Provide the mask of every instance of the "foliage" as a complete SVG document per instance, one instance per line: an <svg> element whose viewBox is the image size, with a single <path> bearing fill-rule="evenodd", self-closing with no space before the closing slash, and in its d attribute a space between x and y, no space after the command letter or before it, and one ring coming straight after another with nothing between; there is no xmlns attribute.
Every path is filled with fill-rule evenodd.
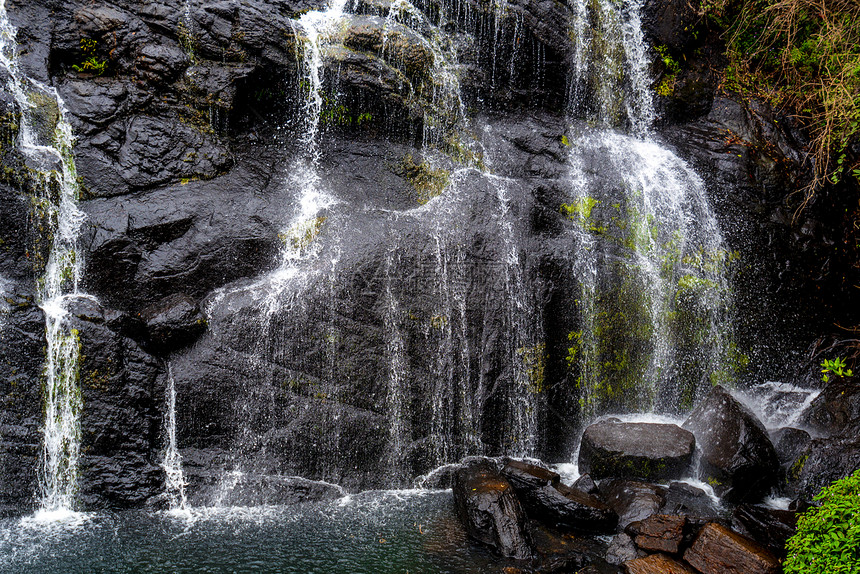
<svg viewBox="0 0 860 574"><path fill-rule="evenodd" d="M680 70L680 65L671 55L667 46L663 45L659 45L654 47L664 63L665 69L662 79L655 89L658 94L665 97L671 96L674 92L676 78Z"/></svg>
<svg viewBox="0 0 860 574"><path fill-rule="evenodd" d="M826 359L821 363L822 369L822 380L826 383L829 379L829 373L841 377L845 376L850 377L854 375L851 369L847 367L845 360L841 357L838 357L832 360Z"/></svg>
<svg viewBox="0 0 860 574"><path fill-rule="evenodd" d="M100 77L106 70L107 64L107 60L99 60L95 54L97 47L97 40L82 38L80 41L80 46L85 58L79 65L71 65L76 72L81 73L85 72L94 74Z"/></svg>
<svg viewBox="0 0 860 574"><path fill-rule="evenodd" d="M783 565L785 574L846 574L860 571L860 555L857 550L860 546L860 469L852 475L837 481L822 490L815 498L822 503L820 507L814 507L799 517L796 534L787 542L788 557Z"/></svg>
<svg viewBox="0 0 860 574"><path fill-rule="evenodd" d="M802 208L825 181L838 182L847 174L860 178L860 162L850 166L846 151L850 142L860 135L860 3L855 0L707 0L703 8L704 13L726 30L728 64L723 85L730 90L763 98L777 108L791 113L809 128L812 139L810 152L814 161L815 179L805 192Z"/></svg>

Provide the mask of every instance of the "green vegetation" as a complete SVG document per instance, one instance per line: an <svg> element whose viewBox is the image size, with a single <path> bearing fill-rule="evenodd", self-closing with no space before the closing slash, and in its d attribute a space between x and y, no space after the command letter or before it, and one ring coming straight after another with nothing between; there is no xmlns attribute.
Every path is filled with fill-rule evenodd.
<svg viewBox="0 0 860 574"><path fill-rule="evenodd" d="M852 475L837 481L822 490L815 498L822 503L820 507L813 507L799 517L796 534L787 542L788 556L783 565L785 574L846 574L860 571L860 555L857 550L860 546L860 469Z"/></svg>
<svg viewBox="0 0 860 574"><path fill-rule="evenodd" d="M680 65L669 53L668 47L664 45L657 45L655 49L664 63L665 69L662 79L655 89L658 94L662 96L670 96L674 93L676 77L680 70Z"/></svg>
<svg viewBox="0 0 860 574"><path fill-rule="evenodd" d="M79 64L72 65L72 68L79 73L91 73L97 76L101 76L106 70L107 64L107 60L101 60L96 57L97 41L95 40L82 38L80 41L80 46L84 56L84 60Z"/></svg>
<svg viewBox="0 0 860 574"><path fill-rule="evenodd" d="M838 357L832 360L826 359L821 363L822 369L822 381L827 382L829 381L829 375L832 374L841 377L845 376L850 377L854 375L851 369L847 367L845 360L841 357Z"/></svg>
<svg viewBox="0 0 860 574"><path fill-rule="evenodd" d="M442 193L450 183L450 175L444 168L435 168L426 161L420 163L416 163L412 155L408 154L401 163L400 171L405 179L407 179L416 191L418 196L417 200L419 204L425 204Z"/></svg>
<svg viewBox="0 0 860 574"><path fill-rule="evenodd" d="M523 365L528 382L528 388L529 392L537 394L542 393L545 389L546 348L544 343L540 343L529 347L524 347L517 349L517 354L521 357Z"/></svg>
<svg viewBox="0 0 860 574"><path fill-rule="evenodd" d="M860 177L860 163L847 165L847 146L860 135L860 4L854 0L708 0L703 7L703 12L726 31L728 66L725 73L724 88L763 99L775 107L793 114L811 131L811 148L815 169L815 180L806 188L801 210L825 182L839 182L847 172Z"/></svg>

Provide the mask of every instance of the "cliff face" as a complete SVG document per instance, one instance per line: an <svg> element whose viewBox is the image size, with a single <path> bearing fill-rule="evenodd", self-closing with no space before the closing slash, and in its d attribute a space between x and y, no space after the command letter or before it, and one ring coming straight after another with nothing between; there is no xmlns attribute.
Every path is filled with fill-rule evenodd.
<svg viewBox="0 0 860 574"><path fill-rule="evenodd" d="M206 501L225 467L327 479L355 488L399 484L437 464L470 453L476 443L489 453L525 450L551 457L566 453L580 414L579 386L569 371L570 333L577 331L579 271L570 265L570 217L565 217L571 123L586 131L599 79L588 79L579 109L570 110L571 71L578 63L570 28L576 7L553 1L423 3L356 2L321 53L321 92L308 83L310 29L301 17L326 6L312 2L68 2L9 0L6 7L17 37L22 73L58 90L76 136L74 154L81 185L83 289L95 297L74 302L69 321L80 333L81 442L80 499L86 507L145 505L163 490L162 454L167 360L171 361L177 386L178 434L195 494ZM654 0L641 11L646 44L693 55L676 71L650 51L655 90L671 75L671 89L659 89L657 135L700 170L730 247L742 257L735 298L741 319L738 340L765 373L807 334L803 323L821 314L820 307L794 308L833 228L817 218L793 227L782 198L804 181L802 138L792 124L757 103L737 101L718 92L719 45L715 34L690 35L699 19L686 3ZM33 212L27 162L15 145L19 111L8 91L3 93L3 177L0 186L0 357L3 409L0 415L0 502L18 511L32 505L41 446L44 319L35 301L45 234ZM303 220L296 213L309 145L330 200ZM318 109L308 116L309 93L319 95ZM308 117L320 136L309 142ZM606 258L627 258L616 246Z"/></svg>

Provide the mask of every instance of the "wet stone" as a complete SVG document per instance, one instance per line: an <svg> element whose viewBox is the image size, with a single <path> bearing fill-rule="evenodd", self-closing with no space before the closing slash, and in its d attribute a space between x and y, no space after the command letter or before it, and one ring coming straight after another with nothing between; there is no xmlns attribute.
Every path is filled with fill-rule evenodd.
<svg viewBox="0 0 860 574"><path fill-rule="evenodd" d="M776 574L781 571L779 561L768 551L758 544L716 523L709 523L703 527L692 546L683 556L686 561L703 574Z"/></svg>
<svg viewBox="0 0 860 574"><path fill-rule="evenodd" d="M789 510L781 510L759 505L742 504L734 509L732 516L732 527L736 530L764 545L777 556L784 557L786 552L785 547L788 539L796 533L797 512Z"/></svg>
<svg viewBox="0 0 860 574"><path fill-rule="evenodd" d="M519 559L531 558L532 553L526 529L526 515L510 483L501 475L490 461L473 461L457 471L454 477L453 495L458 514L470 537L486 545L505 557Z"/></svg>
<svg viewBox="0 0 860 574"><path fill-rule="evenodd" d="M593 479L607 478L636 478L646 480L663 480L681 477L688 472L695 447L695 438L692 433L675 425L646 423L628 423L608 420L596 423L586 428L582 440L579 457L579 464L581 471L589 473Z"/></svg>
<svg viewBox="0 0 860 574"><path fill-rule="evenodd" d="M633 522L644 519L659 511L665 502L666 489L659 486L639 481L619 480L612 480L605 484L601 483L601 491L604 495L607 502L619 516L619 525L624 527Z"/></svg>
<svg viewBox="0 0 860 574"><path fill-rule="evenodd" d="M606 557L606 561L612 564L619 565L637 558L643 557L645 553L637 549L631 537L625 533L620 533L614 536L607 549Z"/></svg>
<svg viewBox="0 0 860 574"><path fill-rule="evenodd" d="M652 552L664 552L672 554L678 553L684 540L684 534L687 521L686 517L675 515L655 514L643 520L634 522L627 526L626 531L629 535L633 536L634 542L640 549Z"/></svg>
<svg viewBox="0 0 860 574"><path fill-rule="evenodd" d="M730 503L753 502L761 499L776 483L779 464L775 450L763 425L752 412L737 401L723 387L717 386L690 415L682 426L695 434L702 453L700 467L700 478L713 485L715 492Z"/></svg>
<svg viewBox="0 0 860 574"><path fill-rule="evenodd" d="M646 557L635 559L624 564L628 574L695 574L694 570L683 564L661 554L654 554Z"/></svg>

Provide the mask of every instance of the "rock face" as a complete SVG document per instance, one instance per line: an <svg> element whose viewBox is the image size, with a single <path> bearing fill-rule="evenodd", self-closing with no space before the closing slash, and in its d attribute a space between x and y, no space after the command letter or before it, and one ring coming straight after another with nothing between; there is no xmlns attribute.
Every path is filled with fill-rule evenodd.
<svg viewBox="0 0 860 574"><path fill-rule="evenodd" d="M732 525L733 529L761 543L777 557L784 558L786 553L786 541L796 533L796 528L798 513L791 510L779 510L763 506L743 504L735 508L732 514Z"/></svg>
<svg viewBox="0 0 860 574"><path fill-rule="evenodd" d="M307 119L306 38L297 19L326 5L322 0L182 2L6 0L23 73L56 90L65 103L76 138L74 152L86 220L77 246L84 263L82 288L100 303L70 313L84 345L80 380L84 402L80 506L87 508L142 506L160 494L167 364L176 378L179 444L189 468L190 494L207 503L213 480L237 464L264 477L293 474L336 481L351 489L408 485L414 476L470 454L518 453L526 442L538 456L569 453L576 436L554 430L583 417L578 383L565 358L582 321L578 295L584 284L571 255L598 240L611 267L638 260L638 247L590 233L562 211L573 202L569 137L589 122L563 113L573 57L573 3L509 0L504 11L492 3L467 0L456 7L358 0L321 54L322 110ZM31 510L40 448L44 320L36 295L46 236L34 222L36 195L17 146L20 113L7 89L0 91L0 384L0 508L5 513ZM802 155L765 109L714 97L712 79L699 67L678 75L690 96L670 110L669 134L686 156L718 168L725 204L789 184L762 150L776 150L791 162ZM531 490L555 524L605 531L614 529L612 514L593 499L595 484L568 491L551 480ZM693 9L676 1L656 0L643 8L647 36L675 50L690 44ZM309 123L317 129L319 184L332 201L296 234ZM663 507L660 488L636 487L639 496L611 495L625 525ZM812 489L817 454L811 456L798 489ZM258 490L286 501L288 489L269 481ZM598 149L588 170L604 168L606 149ZM755 146L726 144L727 128ZM768 209L748 209L763 221L772 221ZM261 494L237 494L237 500L262 500ZM655 480L661 473L620 474ZM455 129L466 113L469 130ZM749 268L784 269L782 263ZM788 230L787 220L767 225Z"/></svg>
<svg viewBox="0 0 860 574"><path fill-rule="evenodd" d="M702 453L700 477L713 485L716 492L727 500L732 502L757 501L776 483L779 463L775 450L763 425L750 411L736 400L724 389L718 386L711 393L688 417L682 426L696 435Z"/></svg>
<svg viewBox="0 0 860 574"><path fill-rule="evenodd" d="M686 561L703 574L778 574L781 570L779 561L764 548L716 523L710 523L703 527L690 549L683 555Z"/></svg>
<svg viewBox="0 0 860 574"><path fill-rule="evenodd" d="M590 474L594 479L609 478L634 478L657 481L681 477L689 470L695 446L695 438L692 433L674 425L642 423L625 423L608 420L596 423L586 428L582 440L579 456L580 471Z"/></svg>
<svg viewBox="0 0 860 574"><path fill-rule="evenodd" d="M533 555L526 529L526 515L509 482L487 461L475 461L455 473L453 491L456 508L462 522L465 526L469 536L493 549L504 557L519 559L528 559Z"/></svg>

